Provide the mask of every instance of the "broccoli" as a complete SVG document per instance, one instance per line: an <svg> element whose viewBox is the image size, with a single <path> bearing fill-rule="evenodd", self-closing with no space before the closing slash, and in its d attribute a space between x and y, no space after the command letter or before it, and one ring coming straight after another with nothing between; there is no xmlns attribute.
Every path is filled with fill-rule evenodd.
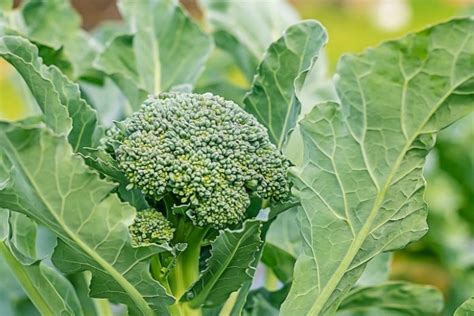
<svg viewBox="0 0 474 316"><path fill-rule="evenodd" d="M163 93L148 98L139 110L129 118L119 124L109 132L107 142L120 167L130 182L129 188L136 187L153 199L159 199L166 194L171 194L181 202L190 204L189 215L195 226L211 226L215 228L223 228L241 222L250 203L250 196L253 194L263 199L277 201L285 200L289 194L289 185L286 177L289 162L270 141L266 129L257 120L234 103L209 93L203 94L179 93Z"/></svg>
<svg viewBox="0 0 474 316"><path fill-rule="evenodd" d="M133 224L128 228L132 237L132 242L134 246L146 246L154 243L159 244L170 242L173 237L174 229L171 224L162 213L154 209L146 209L138 212Z"/></svg>
<svg viewBox="0 0 474 316"><path fill-rule="evenodd" d="M105 147L129 182L128 189L139 189L153 208L163 210L163 213L152 209L139 212L130 232L135 246L144 246L154 243L168 243L175 249L173 253L160 253L152 262L151 268L155 277L171 293L178 298L199 278L199 264L201 249L206 236L216 236L216 230L234 227L250 216L246 214L252 200L265 205L286 201L290 194L290 186L287 179L287 173L290 163L269 139L266 128L233 102L211 94L173 93L163 93L157 96L150 96L138 111L108 131L105 141ZM176 314L181 314L186 306L178 303L174 308L181 309Z"/></svg>

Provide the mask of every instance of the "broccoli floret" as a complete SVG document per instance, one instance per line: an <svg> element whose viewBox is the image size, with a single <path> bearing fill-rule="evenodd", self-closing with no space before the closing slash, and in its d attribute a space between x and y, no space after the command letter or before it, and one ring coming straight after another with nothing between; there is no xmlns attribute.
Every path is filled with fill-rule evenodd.
<svg viewBox="0 0 474 316"><path fill-rule="evenodd" d="M107 142L112 153L132 186L138 188L147 195L157 199L170 192L183 203L190 203L190 216L196 226L211 225L217 229L241 222L250 203L250 194L255 193L259 198L277 201L286 199L289 194L289 185L287 181L287 172L289 162L270 141L265 127L234 103L208 93L204 94L178 93L165 93L149 97L138 111L129 118L119 124L109 132Z"/></svg>
<svg viewBox="0 0 474 316"><path fill-rule="evenodd" d="M146 246L152 244L152 243L161 244L171 241L175 230L172 228L171 224L162 213L154 209L147 209L138 212L133 224L128 228L132 237L132 244L135 246Z"/></svg>

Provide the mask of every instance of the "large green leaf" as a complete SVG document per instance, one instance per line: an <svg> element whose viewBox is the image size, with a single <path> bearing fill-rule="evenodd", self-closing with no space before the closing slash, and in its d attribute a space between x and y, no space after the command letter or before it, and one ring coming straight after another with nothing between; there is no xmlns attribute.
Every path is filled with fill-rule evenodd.
<svg viewBox="0 0 474 316"><path fill-rule="evenodd" d="M224 98L227 100L231 100L241 106L243 105L243 100L250 85L245 86L238 82L240 78L237 75L237 71L235 68L234 62L230 56L221 50L215 49L209 58L205 66L205 69L195 86L194 92L201 93L211 92ZM233 77L236 79L232 81Z"/></svg>
<svg viewBox="0 0 474 316"><path fill-rule="evenodd" d="M313 66L303 82L299 84L296 90L296 95L301 104L301 111L298 117L298 121L302 120L306 114L308 114L315 105L321 103L328 101L337 101L337 97L333 80L329 77L328 62L326 56L323 51L321 55ZM301 153L301 149L304 146L298 123L294 128L289 137L285 147L283 148L283 152L288 159L296 166L302 166L304 158Z"/></svg>
<svg viewBox="0 0 474 316"><path fill-rule="evenodd" d="M75 151L81 151L86 147L92 147L97 144L101 131L97 126L97 118L96 113L82 98L78 86L67 79L56 67L44 65L39 57L37 48L25 39L15 36L2 36L0 39L0 55L16 69L21 75L30 89L43 113L43 118L46 124L55 132L61 134L69 134L68 138Z"/></svg>
<svg viewBox="0 0 474 316"><path fill-rule="evenodd" d="M302 243L298 225L297 214L297 208L293 208L279 215L276 219L271 225L269 230L268 230L266 242L275 245L279 247L296 259L301 252L301 245Z"/></svg>
<svg viewBox="0 0 474 316"><path fill-rule="evenodd" d="M37 48L26 40L20 37L8 36L2 36L0 39L0 56L10 63L21 75L30 89L44 115L44 121L54 132L66 134L71 130L72 125L72 121L69 117L67 109L61 103L57 92L55 89L51 79L52 68L44 66L38 56Z"/></svg>
<svg viewBox="0 0 474 316"><path fill-rule="evenodd" d="M443 297L441 292L435 288L430 286L419 285L403 282L390 282L375 286L367 287L355 290L346 297L341 304L337 315L355 316L359 315L370 316L417 316L421 315L428 316L434 316L439 315L443 307Z"/></svg>
<svg viewBox="0 0 474 316"><path fill-rule="evenodd" d="M257 295L252 298L254 300L252 308L250 311L244 311L243 315L246 316L263 316L261 315L270 316L278 316L279 312L277 308L271 305L265 298L258 295Z"/></svg>
<svg viewBox="0 0 474 316"><path fill-rule="evenodd" d="M268 128L270 139L280 150L286 142L288 134L295 126L301 109L301 104L296 95L295 84L301 84L305 78L327 40L327 36L325 30L318 22L309 20L301 22L289 27L285 32L282 37L270 45L263 60L260 64L253 82L251 90L244 100L245 109L255 117Z"/></svg>
<svg viewBox="0 0 474 316"><path fill-rule="evenodd" d="M11 271L9 267L2 256L0 256L0 278L2 281L2 285L0 288L0 309L2 312L2 316L14 316L16 315L21 316L22 314L18 313L18 308L19 302L29 301L29 300L21 286L15 278ZM27 314L33 316L39 316L39 313L35 312ZM36 309L34 305L32 309Z"/></svg>
<svg viewBox="0 0 474 316"><path fill-rule="evenodd" d="M281 248L271 243L266 242L263 249L261 261L270 269L272 270L279 280L285 284L292 281L293 273L294 266L296 258Z"/></svg>
<svg viewBox="0 0 474 316"><path fill-rule="evenodd" d="M128 104L127 100L117 86L110 78L105 78L102 84L98 85L84 82L81 82L81 92L83 96L92 107L97 110L97 115L100 121L100 124L106 128L110 128L113 124L114 121L120 121L125 118L128 110L127 105Z"/></svg>
<svg viewBox="0 0 474 316"><path fill-rule="evenodd" d="M379 284L387 281L389 277L390 267L392 260L392 253L386 252L387 253L382 253L376 256L370 261L368 262L366 267L363 273L357 282L356 286L370 286Z"/></svg>
<svg viewBox="0 0 474 316"><path fill-rule="evenodd" d="M237 64L243 72L248 82L252 82L257 66L267 48L270 44L281 36L283 31L289 26L298 21L298 16L295 10L284 0L276 0L271 2L254 0L250 1L210 0L199 0L205 15L205 17L214 32L214 36L217 46L221 48L232 55Z"/></svg>
<svg viewBox="0 0 474 316"><path fill-rule="evenodd" d="M281 288L275 291L270 291L263 287L251 291L248 298L243 311L243 315L268 315L263 311L265 310L271 315L277 312L276 314L277 316L281 305L286 297L288 293L289 289L289 284L284 284ZM236 313L231 315L237 315Z"/></svg>
<svg viewBox="0 0 474 316"><path fill-rule="evenodd" d="M113 81L120 89L124 96L127 98L133 109L137 110L139 106L148 95L147 91L139 85L140 81L135 59L136 59L133 49L133 35L119 35L111 40L104 51L101 53L96 61L96 66L108 74Z"/></svg>
<svg viewBox="0 0 474 316"><path fill-rule="evenodd" d="M251 279L244 282L238 292L235 298L235 302L230 312L231 316L241 315L247 302L250 289L251 289L253 281L258 265L262 258L263 252L263 246L256 253L254 262L251 263L250 269L248 269ZM266 217L266 221L263 222L260 234L260 238L265 245L269 244L266 239L271 225L279 218L294 208L294 207L300 203L294 198L292 198L284 203L272 205ZM289 274L285 272L292 263L294 265L295 259L291 257L288 253L285 253L285 258L281 258L285 261L279 266L272 270L274 271L279 270L279 278L287 280L292 277L292 273ZM288 291L286 289L285 296Z"/></svg>
<svg viewBox="0 0 474 316"><path fill-rule="evenodd" d="M17 217L13 214L9 216L9 211L0 209L0 224L2 227L0 230L0 255L8 267L10 272L16 279L38 310L44 315L83 315L81 306L72 286L64 276L56 270L48 266L42 261L37 261L27 265L20 262L14 254L13 245L14 240L9 240L11 234L15 235L17 233L10 230L16 226L9 224L9 219L12 215L16 217L14 224L18 220L22 220L26 223L22 217ZM24 239L29 239L30 244L34 245L36 235L31 233L31 229L27 229L30 233L24 235ZM8 284L2 284L2 288L10 286L12 291L17 291L17 299L20 294L16 288L16 284L12 281ZM9 276L3 276L1 280L9 280ZM2 273L8 273L5 269ZM7 292L10 288L5 288ZM15 297L12 294L11 298Z"/></svg>
<svg viewBox="0 0 474 316"><path fill-rule="evenodd" d="M81 22L81 17L72 8L69 1L45 0L31 0L26 2L21 11L24 19L26 30L25 30L27 37L33 41L38 42L56 49L61 48L71 35L74 32L80 28Z"/></svg>
<svg viewBox="0 0 474 316"><path fill-rule="evenodd" d="M224 303L231 293L239 289L244 282L251 280L253 273L249 271L253 269L252 265L256 257L255 257L262 243L260 236L261 221L256 220L249 220L245 222L240 230L233 231L227 230L222 231L212 244L211 256L207 262L207 266L199 280L193 286L183 297L183 300L190 301L190 306L212 306Z"/></svg>
<svg viewBox="0 0 474 316"><path fill-rule="evenodd" d="M0 242L0 252L3 256L19 282L25 290L28 296L39 311L44 315L83 315L81 306L71 284L59 272L48 266L43 261L28 266L22 265L13 255L6 245Z"/></svg>
<svg viewBox="0 0 474 316"><path fill-rule="evenodd" d="M6 183L0 193L0 206L9 209L26 214L54 232L61 239L53 255L53 262L63 272L69 274L89 269L92 273L91 289L90 293L92 297L107 298L126 304L134 314L153 315L154 311L162 315L167 315L166 305L173 302L159 283L153 280L149 272L149 263L146 259L165 249L160 247L132 248L128 227L133 221L135 210L127 204L121 202L116 195L109 193L116 185L100 179L99 175L89 169L80 158L74 155L72 149L64 137L53 136L46 128L24 127L2 123L0 127L0 155L4 156L3 171L0 171L0 183ZM5 171L9 171L9 176L5 177Z"/></svg>
<svg viewBox="0 0 474 316"><path fill-rule="evenodd" d="M35 43L40 49L40 54L46 64L53 64L57 66L69 76L75 78L91 76L92 68L92 63L98 53L100 45L86 32L81 29L81 19L79 14L75 12L68 0L61 1L53 0L30 0L24 2L22 6L6 14L0 21L0 24L4 24L4 28L0 28L0 33L12 35L20 35Z"/></svg>
<svg viewBox="0 0 474 316"><path fill-rule="evenodd" d="M305 164L293 170L294 192L301 201L299 215L304 250L297 260L293 285L286 301L282 307L282 315L329 315L336 309L343 297L359 278L369 260L381 252L400 248L424 235L426 231L426 206L423 200L424 180L422 176L422 169L427 153L433 147L435 133L474 109L474 74L473 70L474 38L474 18L465 18L451 21L408 36L398 41L391 41L358 55L348 55L339 62L336 78L336 88L341 104L330 102L316 106L300 124L305 146Z"/></svg>
<svg viewBox="0 0 474 316"><path fill-rule="evenodd" d="M97 61L100 68L110 75L123 90L133 106L137 106L137 97L133 94L132 87L137 91L141 90L151 94L167 91L176 86L183 85L192 85L200 74L213 46L211 37L201 31L198 26L188 17L175 0L146 0L142 1L124 0L119 2L119 9L133 32L133 35L120 35L111 42Z"/></svg>
<svg viewBox="0 0 474 316"><path fill-rule="evenodd" d="M89 297L89 286L90 276L88 272L80 272L68 276L69 281L71 282L74 287L77 296L80 302L83 309L85 315L90 316L101 316L96 308L97 304L93 301L103 300L105 299L93 299Z"/></svg>
<svg viewBox="0 0 474 316"><path fill-rule="evenodd" d="M37 226L35 222L34 222L25 215L17 212L13 212L10 216L9 221L11 233L10 242L13 247L17 253L17 259L24 264L30 264L38 259L36 248Z"/></svg>
<svg viewBox="0 0 474 316"><path fill-rule="evenodd" d="M454 314L454 316L472 316L474 313L474 296L467 300L460 306L456 310Z"/></svg>

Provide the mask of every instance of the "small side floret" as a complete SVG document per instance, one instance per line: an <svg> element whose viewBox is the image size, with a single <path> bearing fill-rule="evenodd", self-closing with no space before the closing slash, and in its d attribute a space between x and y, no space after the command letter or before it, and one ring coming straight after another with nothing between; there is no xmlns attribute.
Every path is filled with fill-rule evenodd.
<svg viewBox="0 0 474 316"><path fill-rule="evenodd" d="M132 237L132 244L135 246L146 246L152 244L161 244L169 242L173 239L175 229L171 225L171 224L162 213L154 209L147 209L138 212L134 222L129 228L130 233Z"/></svg>

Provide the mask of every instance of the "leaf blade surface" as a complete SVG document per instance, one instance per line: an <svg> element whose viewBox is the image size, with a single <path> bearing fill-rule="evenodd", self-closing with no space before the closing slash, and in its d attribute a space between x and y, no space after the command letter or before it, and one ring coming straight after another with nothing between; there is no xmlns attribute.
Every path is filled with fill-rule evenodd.
<svg viewBox="0 0 474 316"><path fill-rule="evenodd" d="M305 162L302 167L294 169L295 192L302 204L299 215L304 245L295 267L295 280L286 302L282 306L282 315L296 314L327 315L335 311L341 300L360 276L368 261L381 252L400 248L424 235L426 231L426 207L422 197L424 185L422 169L426 155L435 142L433 134L473 110L473 75L472 57L474 53L474 21L471 17L451 21L408 36L398 41L392 41L358 55L348 55L340 61L336 77L336 88L341 104L328 102L315 107L300 124L305 145Z"/></svg>
<svg viewBox="0 0 474 316"><path fill-rule="evenodd" d="M260 236L261 222L257 220L247 220L241 229L235 231L223 230L212 244L212 255L207 262L207 268L203 272L201 277L183 297L184 300L190 300L190 304L197 305L214 306L225 302L229 295L240 288L243 283L251 280L253 273L249 271L255 268L251 265L255 262L255 256L259 249L262 243Z"/></svg>
<svg viewBox="0 0 474 316"><path fill-rule="evenodd" d="M298 116L301 110L301 104L296 95L295 81L303 81L327 40L327 36L323 27L316 21L308 20L290 26L280 38L269 46L263 59L259 65L250 91L244 99L245 109L256 117L268 130L271 141L281 150L287 139L288 133L295 127Z"/></svg>
<svg viewBox="0 0 474 316"><path fill-rule="evenodd" d="M73 155L72 149L63 137L54 136L46 128L23 127L2 123L0 127L0 154L5 157L4 168L11 171L5 187L0 192L0 206L9 209L26 214L47 227L60 238L52 259L56 266L65 273L73 273L89 269L93 276L91 283L91 296L107 298L126 304L134 314L154 315L153 310L164 315L168 314L166 305L171 304L172 300L158 282L154 281L150 275L148 258L165 249L160 247L132 248L128 227L132 222L136 211L127 204L121 202L116 195L110 193L115 185L99 178L98 174L90 170L78 156Z"/></svg>

